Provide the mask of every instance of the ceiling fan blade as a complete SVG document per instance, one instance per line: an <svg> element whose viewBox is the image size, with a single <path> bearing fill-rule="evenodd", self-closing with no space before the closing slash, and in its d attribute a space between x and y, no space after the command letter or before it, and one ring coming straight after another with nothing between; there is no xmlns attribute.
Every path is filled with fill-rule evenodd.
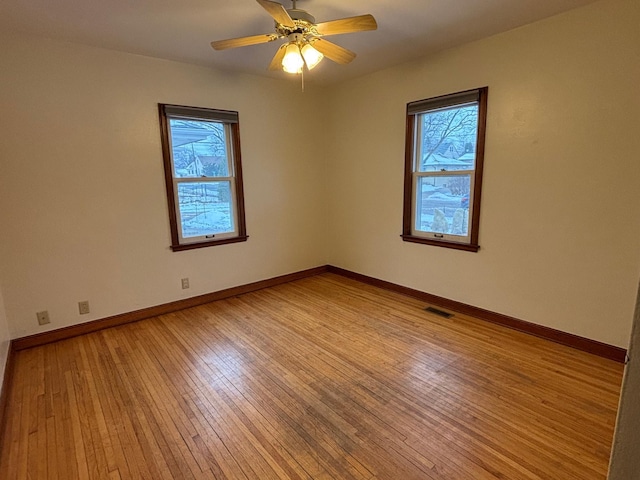
<svg viewBox="0 0 640 480"><path fill-rule="evenodd" d="M282 70L282 61L286 52L286 48L287 44L282 44L276 52L267 70Z"/></svg>
<svg viewBox="0 0 640 480"><path fill-rule="evenodd" d="M318 33L322 35L333 35L357 32L377 29L377 24L375 18L369 14L356 16L336 20L319 23L315 27Z"/></svg>
<svg viewBox="0 0 640 480"><path fill-rule="evenodd" d="M288 27L295 28L296 26L294 22L285 8L282 4L273 1L267 0L256 0L269 14L276 22L280 24Z"/></svg>
<svg viewBox="0 0 640 480"><path fill-rule="evenodd" d="M356 57L355 53L345 48L339 46L329 41L318 38L312 42L312 46L326 57L339 64L348 64Z"/></svg>
<svg viewBox="0 0 640 480"><path fill-rule="evenodd" d="M264 35L259 35L216 41L211 42L211 46L216 50L223 50L227 49L253 45L270 42L278 39L278 35L274 34L262 34Z"/></svg>

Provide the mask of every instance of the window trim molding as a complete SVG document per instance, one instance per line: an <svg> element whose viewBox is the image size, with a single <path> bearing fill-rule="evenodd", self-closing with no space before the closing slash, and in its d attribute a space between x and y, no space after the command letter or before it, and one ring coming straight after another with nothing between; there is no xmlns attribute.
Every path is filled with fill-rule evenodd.
<svg viewBox="0 0 640 480"><path fill-rule="evenodd" d="M476 252L481 248L478 241L479 232L480 209L485 145L488 87L483 87L408 103L406 113L405 158L403 207L403 227L401 237L403 241L449 248L466 251ZM449 105L445 102L449 97L453 106L461 100L467 98L477 91L478 111L478 123L475 168L473 179L474 184L469 243L454 242L450 240L440 240L412 234L413 228L414 203L413 199L414 191L413 184L414 164L417 140L415 135L416 127L416 117L426 109Z"/></svg>
<svg viewBox="0 0 640 480"><path fill-rule="evenodd" d="M170 250L175 251L181 251L226 244L244 242L249 238L246 232L245 212L240 143L239 119L238 112L158 103L164 173L171 234L171 241ZM187 118L191 118L207 120L217 120L229 126L231 133L231 143L234 175L233 187L235 188L236 200L234 207L237 225L237 236L188 243L180 243L177 220L176 207L176 192L174 186L174 179L169 136L170 134L168 120L169 116L183 116ZM218 113L220 116L211 116Z"/></svg>

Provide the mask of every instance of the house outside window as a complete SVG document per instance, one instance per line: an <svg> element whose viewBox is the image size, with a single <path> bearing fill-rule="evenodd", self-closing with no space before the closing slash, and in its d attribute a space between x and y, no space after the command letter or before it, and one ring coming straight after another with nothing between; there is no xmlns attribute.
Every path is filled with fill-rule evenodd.
<svg viewBox="0 0 640 480"><path fill-rule="evenodd" d="M407 241L477 252L479 248L478 242L485 131L486 123L487 87L413 102L407 104L407 133L406 137L403 230L402 239Z"/></svg>
<svg viewBox="0 0 640 480"><path fill-rule="evenodd" d="M245 241L247 237L245 225L238 113L230 111L159 104L161 133L172 242L171 248L175 251Z"/></svg>

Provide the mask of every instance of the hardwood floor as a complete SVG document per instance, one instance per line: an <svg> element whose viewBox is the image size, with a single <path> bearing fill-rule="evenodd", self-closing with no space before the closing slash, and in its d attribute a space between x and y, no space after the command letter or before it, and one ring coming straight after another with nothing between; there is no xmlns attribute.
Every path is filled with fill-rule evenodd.
<svg viewBox="0 0 640 480"><path fill-rule="evenodd" d="M332 274L321 275L170 314L18 352L0 458L0 479L138 478L157 479L434 479L533 479L582 480L606 478L623 365L460 314L448 319L426 312L422 302Z"/></svg>

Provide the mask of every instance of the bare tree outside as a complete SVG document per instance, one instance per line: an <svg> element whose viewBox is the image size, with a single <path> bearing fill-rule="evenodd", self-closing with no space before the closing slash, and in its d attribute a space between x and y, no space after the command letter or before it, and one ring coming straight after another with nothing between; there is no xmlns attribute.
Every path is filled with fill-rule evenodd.
<svg viewBox="0 0 640 480"><path fill-rule="evenodd" d="M182 177L189 176L228 176L226 165L226 141L224 124L217 122L175 119L171 119L171 125L173 144L173 157L176 176Z"/></svg>
<svg viewBox="0 0 640 480"><path fill-rule="evenodd" d="M424 166L434 154L440 151L443 145L454 145L458 154L475 152L475 148L478 117L478 105L448 108L427 113L420 116L422 121L421 130L421 140L422 162Z"/></svg>

